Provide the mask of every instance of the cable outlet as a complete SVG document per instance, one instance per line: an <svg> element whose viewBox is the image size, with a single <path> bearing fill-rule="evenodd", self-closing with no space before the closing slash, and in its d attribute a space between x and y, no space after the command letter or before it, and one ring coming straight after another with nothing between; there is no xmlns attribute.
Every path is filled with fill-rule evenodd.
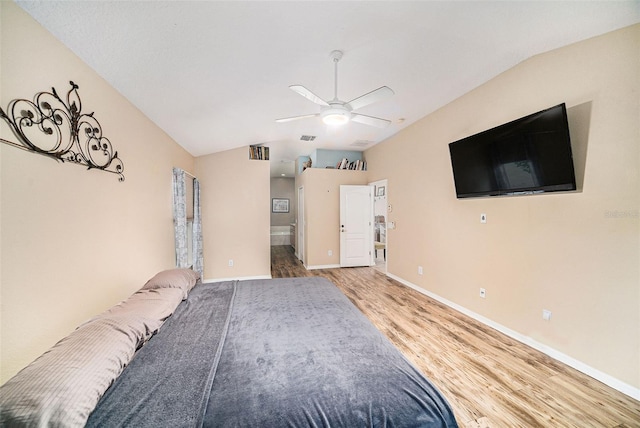
<svg viewBox="0 0 640 428"><path fill-rule="evenodd" d="M481 213L483 214L480 214L480 223L485 224L487 223L487 215L485 213Z"/></svg>
<svg viewBox="0 0 640 428"><path fill-rule="evenodd" d="M479 294L481 298L486 298L486 290L484 288L480 288L480 292Z"/></svg>
<svg viewBox="0 0 640 428"><path fill-rule="evenodd" d="M544 309L543 308L542 315L543 320L548 321L550 321L552 313L551 311Z"/></svg>
<svg viewBox="0 0 640 428"><path fill-rule="evenodd" d="M423 268L422 266L418 266L418 273L419 275L423 275Z"/></svg>
<svg viewBox="0 0 640 428"><path fill-rule="evenodd" d="M228 264L229 267L233 267L234 266L234 262L233 259L229 259Z"/></svg>

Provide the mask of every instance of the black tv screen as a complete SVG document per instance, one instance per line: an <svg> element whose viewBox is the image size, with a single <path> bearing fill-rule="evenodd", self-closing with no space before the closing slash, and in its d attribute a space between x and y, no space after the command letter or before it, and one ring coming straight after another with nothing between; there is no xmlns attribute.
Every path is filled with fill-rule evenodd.
<svg viewBox="0 0 640 428"><path fill-rule="evenodd" d="M576 184L565 103L564 103L449 144L456 192L458 198L531 194L547 192L576 190Z"/></svg>

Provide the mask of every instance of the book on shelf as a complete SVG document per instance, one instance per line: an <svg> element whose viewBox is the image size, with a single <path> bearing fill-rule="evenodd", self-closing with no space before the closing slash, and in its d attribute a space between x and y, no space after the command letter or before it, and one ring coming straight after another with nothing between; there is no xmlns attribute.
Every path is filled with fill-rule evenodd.
<svg viewBox="0 0 640 428"><path fill-rule="evenodd" d="M347 158L343 158L342 160L337 163L335 168L337 169L356 170L362 171L366 171L366 162L361 160L357 160L349 162Z"/></svg>
<svg viewBox="0 0 640 428"><path fill-rule="evenodd" d="M269 147L261 146L251 146L253 145L249 146L249 151L250 159L253 160L269 160Z"/></svg>

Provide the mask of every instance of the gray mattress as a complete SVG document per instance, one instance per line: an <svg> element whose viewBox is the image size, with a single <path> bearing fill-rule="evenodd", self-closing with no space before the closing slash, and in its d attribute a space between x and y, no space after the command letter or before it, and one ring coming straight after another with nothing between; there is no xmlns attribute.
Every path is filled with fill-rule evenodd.
<svg viewBox="0 0 640 428"><path fill-rule="evenodd" d="M196 286L158 333L138 352L129 365L104 395L89 419L87 426L175 427L180 426L263 427L457 427L455 418L444 397L361 313L331 282L323 278L313 277L202 284Z"/></svg>

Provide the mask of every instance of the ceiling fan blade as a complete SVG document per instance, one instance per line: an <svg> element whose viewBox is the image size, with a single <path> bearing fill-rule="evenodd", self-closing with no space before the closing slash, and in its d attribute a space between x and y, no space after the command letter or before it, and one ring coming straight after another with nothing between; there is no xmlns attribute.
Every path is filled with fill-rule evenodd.
<svg viewBox="0 0 640 428"><path fill-rule="evenodd" d="M364 124L381 128L388 126L391 122L391 121L384 119L379 118L355 113L352 113L351 121L358 122Z"/></svg>
<svg viewBox="0 0 640 428"><path fill-rule="evenodd" d="M377 89L359 97L352 100L346 104L352 110L356 110L394 95L394 91L387 87L388 86L384 86Z"/></svg>
<svg viewBox="0 0 640 428"><path fill-rule="evenodd" d="M288 87L302 96L315 103L321 105L326 106L330 105L328 103L316 95L305 87L300 85L293 85Z"/></svg>
<svg viewBox="0 0 640 428"><path fill-rule="evenodd" d="M319 112L315 114L311 114L296 116L284 118L276 119L276 122L281 123L293 121L295 120L307 118L319 116Z"/></svg>

